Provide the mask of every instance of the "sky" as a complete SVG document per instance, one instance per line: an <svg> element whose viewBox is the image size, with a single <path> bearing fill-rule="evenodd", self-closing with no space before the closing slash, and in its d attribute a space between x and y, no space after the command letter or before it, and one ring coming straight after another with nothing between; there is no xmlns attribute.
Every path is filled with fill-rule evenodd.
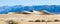
<svg viewBox="0 0 60 24"><path fill-rule="evenodd" d="M19 5L27 6L38 5L60 5L60 0L0 0L0 6L8 6L6 5L10 6Z"/></svg>

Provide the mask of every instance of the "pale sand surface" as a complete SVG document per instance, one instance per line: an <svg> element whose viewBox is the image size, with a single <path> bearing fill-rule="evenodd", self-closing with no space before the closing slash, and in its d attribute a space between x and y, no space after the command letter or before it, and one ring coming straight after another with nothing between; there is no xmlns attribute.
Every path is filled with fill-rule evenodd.
<svg viewBox="0 0 60 24"><path fill-rule="evenodd" d="M60 20L60 15L43 15L35 14L31 13L33 14L0 14L0 24L7 24L6 21L8 20L12 20L16 21L20 24L46 24L46 22L27 22L30 20L34 21L38 19L39 20L43 20L48 21L49 20L54 21L56 19ZM47 22L47 24L60 24L60 22Z"/></svg>

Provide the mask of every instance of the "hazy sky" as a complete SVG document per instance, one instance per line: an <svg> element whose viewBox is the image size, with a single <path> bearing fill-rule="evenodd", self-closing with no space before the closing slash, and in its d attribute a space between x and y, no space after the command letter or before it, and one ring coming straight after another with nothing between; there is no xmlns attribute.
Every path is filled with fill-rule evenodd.
<svg viewBox="0 0 60 24"><path fill-rule="evenodd" d="M20 5L28 6L35 5L60 5L60 0L0 0L0 6L4 6L9 5L9 6Z"/></svg>

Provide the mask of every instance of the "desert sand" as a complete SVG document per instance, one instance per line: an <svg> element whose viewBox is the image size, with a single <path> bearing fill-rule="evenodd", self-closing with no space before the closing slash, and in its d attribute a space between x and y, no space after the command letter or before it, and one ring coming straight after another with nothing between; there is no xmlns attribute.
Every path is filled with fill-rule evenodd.
<svg viewBox="0 0 60 24"><path fill-rule="evenodd" d="M30 14L19 14L11 12L12 13L4 14L0 14L0 24L8 24L7 20L8 21L12 20L18 23L19 24L60 24L60 14L56 15L57 14L53 15L48 15L42 12L33 12ZM36 20L40 20L41 21L36 21ZM43 21L42 22L42 20L43 20ZM58 21L57 22L57 20L58 20Z"/></svg>

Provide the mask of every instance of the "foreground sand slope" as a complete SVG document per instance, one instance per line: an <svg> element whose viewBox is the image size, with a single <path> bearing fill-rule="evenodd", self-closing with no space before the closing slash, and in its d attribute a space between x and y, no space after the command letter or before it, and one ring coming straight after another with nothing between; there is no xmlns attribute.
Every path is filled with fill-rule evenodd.
<svg viewBox="0 0 60 24"><path fill-rule="evenodd" d="M50 24L60 24L60 22L54 22L54 20L58 19L56 20L60 20L60 15L42 15L30 14L1 14L0 17L0 24L7 24L7 22L5 21L12 20L13 20L19 23L20 24L47 24L45 23ZM28 22L31 20L33 21L38 20L45 20L45 22L33 22ZM53 22L46 22L47 21L49 20Z"/></svg>

